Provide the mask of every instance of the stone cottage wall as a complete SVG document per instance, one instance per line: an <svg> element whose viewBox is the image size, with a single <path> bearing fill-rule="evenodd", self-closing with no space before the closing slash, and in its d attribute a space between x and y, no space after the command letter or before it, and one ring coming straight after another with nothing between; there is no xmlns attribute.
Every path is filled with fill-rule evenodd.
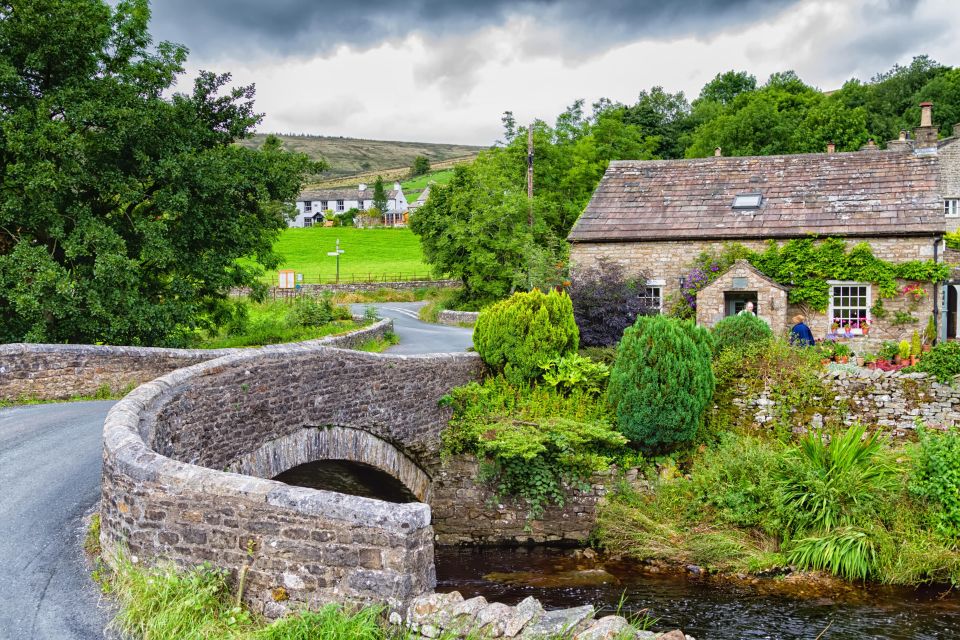
<svg viewBox="0 0 960 640"><path fill-rule="evenodd" d="M475 354L408 357L347 351L314 344L297 344L237 353L169 373L134 390L112 408L105 423L100 538L108 560L124 549L145 561L166 558L187 566L207 561L246 577L246 594L254 609L274 616L292 605L348 600L386 602L395 607L432 588L435 582L430 507L425 504L396 504L299 487L222 471L264 445L315 424L365 431L395 448L424 470L438 465L439 431L448 424L449 410L438 406L438 399L452 387L478 378L483 366Z"/></svg>
<svg viewBox="0 0 960 640"><path fill-rule="evenodd" d="M594 266L604 256L623 265L628 275L642 274L649 280L663 280L662 294L665 301L680 290L680 278L688 273L692 262L702 251L723 249L724 242L691 240L663 242L606 242L600 243L578 242L570 244L570 256L574 279L578 269ZM886 319L877 319L868 339L860 342L860 352L867 350L874 351L881 341L908 338L915 329L922 332L933 310L933 287L927 284L927 296L913 313L917 321L901 326L895 326L891 323L897 311L909 311L909 301L900 295L883 301L887 314ZM894 263L916 260L933 260L933 237L927 238L851 238L844 240L849 248L864 241L869 243L876 257ZM822 339L830 330L830 320L825 313L817 313L801 305L790 305L787 311L787 322L798 313L808 317L808 323L817 339ZM766 241L746 240L739 243L751 250L762 251L766 246ZM901 289L908 282L900 282ZM874 302L877 295L874 287Z"/></svg>
<svg viewBox="0 0 960 640"><path fill-rule="evenodd" d="M176 369L204 362L232 353L252 351L249 349L226 349L216 350L56 344L19 344L0 344L0 400L16 400L22 398L49 400L67 399L75 396L94 395L105 385L114 393L144 383ZM333 347L352 348L393 330L392 320L386 319L359 330L339 336L331 336L304 344L320 344Z"/></svg>
<svg viewBox="0 0 960 640"><path fill-rule="evenodd" d="M955 128L955 137L950 143L941 145L938 149L940 172L940 186L941 194L946 198L960 198L960 123ZM960 228L960 218L946 218L947 232L953 232Z"/></svg>
<svg viewBox="0 0 960 640"><path fill-rule="evenodd" d="M787 313L787 291L763 278L747 265L739 262L698 294L697 299L697 323L701 325L711 327L724 317L726 312L725 291L751 291L757 294L756 314L769 325L776 334L784 334L789 328ZM734 289L733 282L737 278L745 278L748 285L742 289Z"/></svg>
<svg viewBox="0 0 960 640"><path fill-rule="evenodd" d="M434 477L430 503L433 514L433 526L438 544L467 545L507 545L532 543L581 544L588 539L595 523L596 507L605 494L612 478L612 472L596 475L587 482L587 491L580 491L580 487L566 487L564 506L549 505L540 519L527 521L528 508L522 500L497 496L489 486L479 481L479 463L471 456L458 456L445 461L439 472Z"/></svg>

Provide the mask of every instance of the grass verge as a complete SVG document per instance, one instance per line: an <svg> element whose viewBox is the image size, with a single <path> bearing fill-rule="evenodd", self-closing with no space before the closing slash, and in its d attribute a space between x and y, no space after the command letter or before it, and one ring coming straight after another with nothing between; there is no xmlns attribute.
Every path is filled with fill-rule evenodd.
<svg viewBox="0 0 960 640"><path fill-rule="evenodd" d="M399 338L394 332L386 332L383 336L369 340L356 347L356 350L360 351L378 353L382 352L400 342Z"/></svg>
<svg viewBox="0 0 960 640"><path fill-rule="evenodd" d="M107 384L100 385L93 394L85 395L75 395L68 398L54 399L41 398L34 396L28 396L22 395L14 399L0 399L0 408L7 408L16 406L50 404L99 400L118 400L125 396L138 386L136 382L132 382L119 389L115 390L111 385Z"/></svg>

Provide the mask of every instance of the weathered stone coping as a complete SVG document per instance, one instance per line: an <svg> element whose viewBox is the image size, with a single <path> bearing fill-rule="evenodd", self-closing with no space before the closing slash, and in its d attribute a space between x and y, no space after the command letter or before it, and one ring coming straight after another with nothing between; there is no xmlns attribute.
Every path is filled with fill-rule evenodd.
<svg viewBox="0 0 960 640"><path fill-rule="evenodd" d="M248 352L265 347L220 349L215 350L95 345L11 343L0 345L0 399L13 400L23 397L46 400L66 399L74 396L93 395L104 385L117 392L130 385L140 384L176 369L231 354ZM301 344L316 344L344 348L353 348L393 330L392 320L385 319L373 324L345 334L329 336ZM363 320L358 315L355 320Z"/></svg>
<svg viewBox="0 0 960 640"><path fill-rule="evenodd" d="M471 325L475 324L479 316L479 312L460 311L450 310L441 310L437 316L437 323L439 324L452 326Z"/></svg>

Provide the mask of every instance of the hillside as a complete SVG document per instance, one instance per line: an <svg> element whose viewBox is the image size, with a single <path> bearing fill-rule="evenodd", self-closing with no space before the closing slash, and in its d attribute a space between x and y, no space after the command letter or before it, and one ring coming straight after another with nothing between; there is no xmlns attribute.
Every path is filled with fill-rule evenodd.
<svg viewBox="0 0 960 640"><path fill-rule="evenodd" d="M317 176L314 182L326 182L349 176L357 176L361 174L375 175L382 172L386 179L388 170L394 170L389 179L399 177L396 172L408 169L417 155L427 156L433 165L449 166L449 160L472 159L483 147L464 145L371 140L337 137L286 135L277 134L287 149L305 153L312 158L323 158L330 164L330 169ZM242 142L243 146L260 147L267 134L258 134Z"/></svg>

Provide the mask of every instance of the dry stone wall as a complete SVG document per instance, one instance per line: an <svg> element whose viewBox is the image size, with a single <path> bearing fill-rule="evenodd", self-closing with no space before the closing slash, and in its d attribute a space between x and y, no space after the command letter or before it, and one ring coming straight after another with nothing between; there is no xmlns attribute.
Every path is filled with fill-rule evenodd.
<svg viewBox="0 0 960 640"><path fill-rule="evenodd" d="M50 344L19 344L0 344L0 400L16 400L22 398L54 400L93 395L106 386L114 393L151 380L176 369L211 360L231 353L252 351L249 349L224 349L220 350L180 349L116 346ZM344 335L332 336L303 344L320 344L333 347L352 348L393 330L392 320L382 320L370 326Z"/></svg>
<svg viewBox="0 0 960 640"><path fill-rule="evenodd" d="M528 520L529 507L521 500L495 494L490 486L481 482L479 464L473 456L458 456L446 460L438 473L434 476L431 503L436 540L440 544L467 545L491 545L539 543L569 544L586 542L594 526L597 505L602 499L611 480L612 472L594 475L583 492L578 486L566 486L564 506L548 505L543 515L536 520Z"/></svg>
<svg viewBox="0 0 960 640"><path fill-rule="evenodd" d="M356 352L303 343L230 354L212 361L180 369L140 386L113 407L105 422L100 541L110 561L123 549L146 561L167 558L185 566L207 561L236 573L246 572L247 598L255 610L274 617L295 606L347 600L384 602L397 607L434 587L433 542L430 507L424 503L397 504L286 485L280 482L225 472L269 443L317 425L364 431L390 445L424 471L439 464L439 431L447 424L449 410L437 404L450 387L479 378L483 366L475 354L408 357Z"/></svg>
<svg viewBox="0 0 960 640"><path fill-rule="evenodd" d="M469 325L474 325L479 317L479 312L460 311L450 310L443 310L438 313L437 322L439 324L454 326Z"/></svg>
<svg viewBox="0 0 960 640"><path fill-rule="evenodd" d="M956 383L941 383L927 374L917 373L887 372L860 368L855 371L837 370L826 373L824 377L828 388L837 395L833 398L843 410L842 420L848 424L856 421L881 427L896 435L902 435L915 428L918 418L930 427L944 429L960 425L960 386ZM747 421L759 427L772 422L778 414L778 400L765 392L760 394L745 395L733 400L737 409ZM816 427L823 423L825 416L814 415L810 426Z"/></svg>

